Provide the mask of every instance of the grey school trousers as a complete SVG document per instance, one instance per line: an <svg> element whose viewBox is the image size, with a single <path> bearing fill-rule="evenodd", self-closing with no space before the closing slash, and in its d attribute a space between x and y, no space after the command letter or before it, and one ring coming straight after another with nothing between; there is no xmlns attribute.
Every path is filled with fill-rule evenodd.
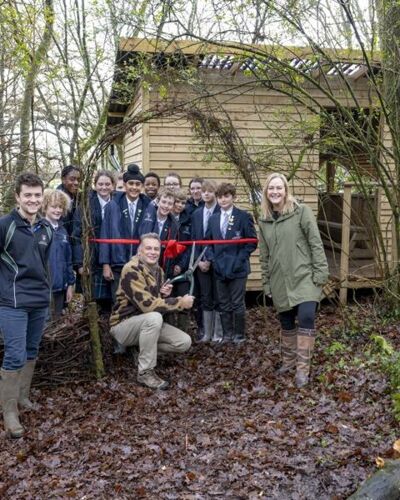
<svg viewBox="0 0 400 500"><path fill-rule="evenodd" d="M164 322L161 314L157 312L151 312L131 317L114 326L110 329L110 333L118 342L124 346L130 346L135 345L139 347L138 371L142 373L150 369L154 369L157 364L157 356L158 352L165 353L178 353L187 351L191 345L191 339L189 335L177 328Z"/></svg>

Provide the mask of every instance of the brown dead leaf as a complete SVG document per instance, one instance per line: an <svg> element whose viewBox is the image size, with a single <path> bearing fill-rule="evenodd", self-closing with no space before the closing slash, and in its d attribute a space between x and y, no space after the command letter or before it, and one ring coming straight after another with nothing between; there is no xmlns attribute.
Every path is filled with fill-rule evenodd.
<svg viewBox="0 0 400 500"><path fill-rule="evenodd" d="M342 402L351 402L353 398L353 396L350 392L344 391L340 391L339 393L338 391L337 398Z"/></svg>
<svg viewBox="0 0 400 500"><path fill-rule="evenodd" d="M332 424L328 424L325 428L325 431L331 434L338 434L339 432L339 431L338 427Z"/></svg>
<svg viewBox="0 0 400 500"><path fill-rule="evenodd" d="M17 460L21 463L25 461L27 459L27 455L25 451L23 450L19 450L16 455Z"/></svg>
<svg viewBox="0 0 400 500"><path fill-rule="evenodd" d="M376 464L378 468L383 468L385 464L385 460L381 457L377 457L375 460Z"/></svg>
<svg viewBox="0 0 400 500"><path fill-rule="evenodd" d="M244 423L245 428L249 429L253 429L256 430L257 428L257 427L253 420L247 419L246 420L245 418Z"/></svg>
<svg viewBox="0 0 400 500"><path fill-rule="evenodd" d="M395 441L393 445L394 457L395 458L400 458L400 439L399 439Z"/></svg>

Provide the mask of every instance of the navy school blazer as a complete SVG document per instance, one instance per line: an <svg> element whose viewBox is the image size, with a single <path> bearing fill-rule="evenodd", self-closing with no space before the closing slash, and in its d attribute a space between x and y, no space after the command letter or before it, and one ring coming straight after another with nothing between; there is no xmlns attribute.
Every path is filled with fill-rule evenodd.
<svg viewBox="0 0 400 500"><path fill-rule="evenodd" d="M204 235L203 214L204 216L205 205L200 208L194 211L191 217L191 240L202 240L206 239ZM199 245L200 246L196 246L195 255L196 260L204 247ZM216 204L212 215L220 213L220 208L218 204ZM211 218L210 216L209 223L210 223Z"/></svg>
<svg viewBox="0 0 400 500"><path fill-rule="evenodd" d="M178 220L175 219L178 228L177 241L187 241L191 239L191 218L190 214L185 210L183 210ZM179 265L181 269L181 272L186 271L189 265L191 246L187 246L186 251L181 254L173 261L173 265Z"/></svg>
<svg viewBox="0 0 400 500"><path fill-rule="evenodd" d="M130 239L139 239L139 228L151 199L141 193L137 202L133 232L131 232L131 223L126 195L124 192L116 192L111 200L105 207L104 217L101 227L101 238ZM101 265L106 264L116 267L120 267L130 260L131 257L136 254L138 245L134 244L113 244L101 243L99 246L99 262Z"/></svg>
<svg viewBox="0 0 400 500"><path fill-rule="evenodd" d="M81 210L79 206L74 215L72 235L71 234L73 258L73 265L77 267L81 267L83 263L83 250L81 241L82 239L82 225ZM91 219L91 236L95 238L100 238L101 236L102 217L101 210L101 206L96 191L92 190L89 194L89 203ZM100 267L99 260L99 249L100 245L96 243L91 243L91 249L92 253L91 262L92 268Z"/></svg>
<svg viewBox="0 0 400 500"><path fill-rule="evenodd" d="M214 245L209 246L206 255L207 259L212 261L215 274L218 279L234 279L247 277L250 272L250 265L249 258L251 254L257 247L257 243ZM220 240L225 239L257 238L253 217L246 211L233 207L225 238L223 238L220 229L220 221L221 213L215 213L210 217L206 237L206 239Z"/></svg>

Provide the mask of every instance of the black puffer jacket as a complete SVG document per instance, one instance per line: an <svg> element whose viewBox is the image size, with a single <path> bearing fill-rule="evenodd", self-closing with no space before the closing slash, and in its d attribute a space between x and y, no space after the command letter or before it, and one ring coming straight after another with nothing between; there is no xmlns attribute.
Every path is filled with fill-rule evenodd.
<svg viewBox="0 0 400 500"><path fill-rule="evenodd" d="M14 209L10 214L0 217L0 306L6 306L16 308L40 308L49 306L50 300L49 274L47 265L53 233L51 226L45 219L39 219L33 226L26 220L21 217L18 211Z"/></svg>

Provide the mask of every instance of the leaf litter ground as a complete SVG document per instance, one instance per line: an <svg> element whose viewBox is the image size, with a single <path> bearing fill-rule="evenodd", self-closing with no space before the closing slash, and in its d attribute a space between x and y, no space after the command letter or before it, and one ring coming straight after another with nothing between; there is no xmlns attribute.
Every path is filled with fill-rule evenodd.
<svg viewBox="0 0 400 500"><path fill-rule="evenodd" d="M32 390L40 409L31 413L22 412L22 419L29 431L22 440L10 441L0 431L0 498L122 498L203 499L214 498L321 499L342 499L351 494L364 479L374 471L376 456L388 456L391 445L395 440L397 425L392 416L391 401L386 379L364 355L368 334L363 329L365 315L359 314L359 328L343 337L343 324L334 307L324 306L319 316L319 338L313 364L313 384L304 390L295 390L291 376L276 379L274 370L279 362L279 330L276 318L271 309L253 308L248 313L249 340L244 346L219 348L195 344L188 354L161 360L158 373L171 381L171 388L164 392L153 392L136 384L132 358L127 357L116 358L102 381ZM379 332L396 342L400 330L395 326L380 328L375 325Z"/></svg>

